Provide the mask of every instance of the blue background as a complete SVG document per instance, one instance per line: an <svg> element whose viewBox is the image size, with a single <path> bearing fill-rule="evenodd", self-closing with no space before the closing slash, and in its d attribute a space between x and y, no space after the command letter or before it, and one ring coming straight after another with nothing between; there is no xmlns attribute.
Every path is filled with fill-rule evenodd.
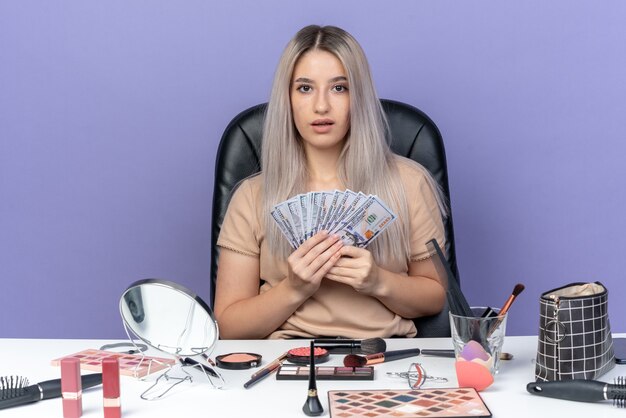
<svg viewBox="0 0 626 418"><path fill-rule="evenodd" d="M613 330L626 332L624 294L625 205L624 118L626 111L626 3L619 1L528 0L523 2L427 0L417 1L192 1L83 1L7 0L0 2L0 294L0 337L119 338L124 336L117 305L121 293L132 281L154 276L179 282L209 299L210 216L215 152L224 127L240 110L267 100L276 63L284 46L298 29L310 23L339 25L355 35L368 54L380 96L410 103L424 110L440 127L446 144L462 286L471 304L500 306L518 281L527 287L511 310L508 334L537 334L540 292L574 281L602 281L610 290L609 304Z"/></svg>

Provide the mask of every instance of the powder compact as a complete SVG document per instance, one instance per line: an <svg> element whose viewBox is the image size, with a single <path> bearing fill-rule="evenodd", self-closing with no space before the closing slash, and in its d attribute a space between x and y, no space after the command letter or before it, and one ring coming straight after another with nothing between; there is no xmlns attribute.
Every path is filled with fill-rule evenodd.
<svg viewBox="0 0 626 418"><path fill-rule="evenodd" d="M297 347L299 348L294 348L288 351L287 355L286 360L291 363L304 365L309 364L310 360L310 347ZM329 352L327 349L319 347L315 347L314 352L314 360L316 364L325 362L329 360Z"/></svg>
<svg viewBox="0 0 626 418"><path fill-rule="evenodd" d="M251 353L235 352L237 353L232 353L220 355L216 357L216 362L217 366L224 369L237 370L241 370L248 369L259 366L261 362L262 356L259 354Z"/></svg>

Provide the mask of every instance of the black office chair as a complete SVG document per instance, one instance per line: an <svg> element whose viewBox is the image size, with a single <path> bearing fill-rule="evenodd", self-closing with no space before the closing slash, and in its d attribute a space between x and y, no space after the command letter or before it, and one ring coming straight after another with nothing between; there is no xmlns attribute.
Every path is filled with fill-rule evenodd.
<svg viewBox="0 0 626 418"><path fill-rule="evenodd" d="M266 104L261 104L246 110L235 117L227 127L221 139L216 158L212 219L211 254L211 307L214 299L219 250L216 244L233 188L241 180L260 171L260 165L262 130ZM449 190L445 152L440 132L430 118L416 108L400 102L382 99L381 102L389 122L392 139L390 145L395 153L415 160L427 168L442 188L445 196L449 200ZM447 260L450 273L453 277L449 279L453 292L448 291L448 303L440 314L414 319L420 337L439 337L450 336L448 313L451 307L468 305L458 286L459 277L456 256L452 217L448 216L444 223L445 228Z"/></svg>

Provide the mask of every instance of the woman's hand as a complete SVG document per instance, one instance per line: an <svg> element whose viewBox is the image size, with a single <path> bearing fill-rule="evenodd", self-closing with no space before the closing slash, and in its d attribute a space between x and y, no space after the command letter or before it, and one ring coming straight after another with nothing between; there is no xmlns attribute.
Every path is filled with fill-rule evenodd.
<svg viewBox="0 0 626 418"><path fill-rule="evenodd" d="M288 285L297 292L306 297L312 295L319 287L322 280L341 255L339 251L343 246L343 243L336 234L330 235L325 231L321 231L306 241L288 257Z"/></svg>
<svg viewBox="0 0 626 418"><path fill-rule="evenodd" d="M340 249L341 257L333 266L325 276L329 279L349 285L359 292L367 295L376 296L380 289L379 270L371 253L365 249L352 246L346 246Z"/></svg>

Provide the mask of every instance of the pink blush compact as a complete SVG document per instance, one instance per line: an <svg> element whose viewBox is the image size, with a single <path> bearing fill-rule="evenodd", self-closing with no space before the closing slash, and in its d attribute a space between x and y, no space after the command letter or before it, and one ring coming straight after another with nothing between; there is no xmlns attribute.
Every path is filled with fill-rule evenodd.
<svg viewBox="0 0 626 418"><path fill-rule="evenodd" d="M289 350L287 354L287 361L296 364L309 364L310 358L310 347L300 347ZM327 349L319 347L315 347L314 351L315 363L317 364L325 362L329 360L329 353Z"/></svg>
<svg viewBox="0 0 626 418"><path fill-rule="evenodd" d="M240 370L249 369L260 365L262 356L258 354L252 353L247 353L237 352L221 355L216 357L216 363L218 367L225 369L236 370Z"/></svg>

